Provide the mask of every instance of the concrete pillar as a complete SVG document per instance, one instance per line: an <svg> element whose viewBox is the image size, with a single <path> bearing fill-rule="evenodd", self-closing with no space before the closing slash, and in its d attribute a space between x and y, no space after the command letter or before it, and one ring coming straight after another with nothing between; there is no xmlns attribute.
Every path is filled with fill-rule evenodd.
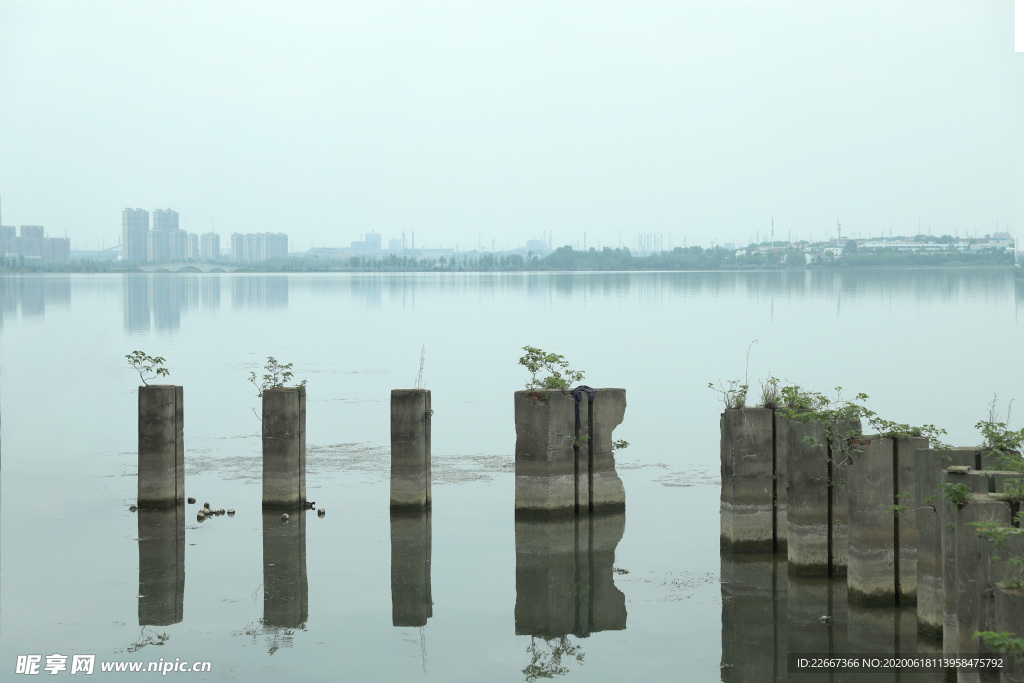
<svg viewBox="0 0 1024 683"><path fill-rule="evenodd" d="M516 435L515 460L515 505L517 513L547 513L574 512L576 504L576 459L574 451L575 426L573 397L558 391L517 391L514 395Z"/></svg>
<svg viewBox="0 0 1024 683"><path fill-rule="evenodd" d="M585 410L588 414L589 430L586 445L589 449L589 461L586 468L580 467L588 472L589 511L607 513L625 511L625 494L623 484L615 469L613 446L613 430L623 422L626 405L626 394L624 388L600 388L595 390L595 395L593 401L584 406L585 399L580 404L581 419ZM582 509L582 501L587 499L587 494L582 493L580 499Z"/></svg>
<svg viewBox="0 0 1024 683"><path fill-rule="evenodd" d="M916 565L917 529L901 516L894 514L893 507L909 500L914 485L912 451L928 446L927 439L895 440L876 436L860 437L847 478L848 497L848 563L847 578L850 600L865 605L889 605L908 604L916 600Z"/></svg>
<svg viewBox="0 0 1024 683"><path fill-rule="evenodd" d="M138 401L138 507L168 506L184 502L183 386L171 385L151 385L139 387Z"/></svg>
<svg viewBox="0 0 1024 683"><path fill-rule="evenodd" d="M775 467L774 410L761 408L726 409L721 415L721 431L720 454L721 462L720 545L722 552L773 552L775 545L775 483L774 479Z"/></svg>
<svg viewBox="0 0 1024 683"><path fill-rule="evenodd" d="M288 520L283 520L280 511L264 510L262 514L263 534L264 626L295 628L300 627L308 618L308 591L306 561L305 508L289 513Z"/></svg>
<svg viewBox="0 0 1024 683"><path fill-rule="evenodd" d="M625 515L621 513L563 516L548 519L538 518L517 518L515 522L516 550L516 584L515 631L517 635L530 635L548 638L573 634L581 638L598 631L625 629L627 615L624 594L615 586L613 575L614 553L624 531Z"/></svg>
<svg viewBox="0 0 1024 683"><path fill-rule="evenodd" d="M1000 526L1010 526L1013 511L1007 502L986 493L972 495L967 505L955 513L956 579L954 584L956 589L957 631L956 639L958 656L968 657L978 653L978 643L973 634L980 630L990 630L991 624L982 624L982 608L987 599L986 593L992 590L987 580L989 574L987 541L977 534L976 524L996 524ZM980 680L977 671L960 671L957 679L969 683Z"/></svg>
<svg viewBox="0 0 1024 683"><path fill-rule="evenodd" d="M1018 534L1005 537L998 545L990 539L981 535L977 539L983 558L980 568L982 589L980 593L977 630L1004 632L999 629L996 606L996 592L1005 585L1016 585L1024 576L1021 569L1010 562L1011 558L1024 558L1024 536ZM983 658L1003 654L980 639L976 639L978 656ZM1000 682L1000 673L993 670L980 670L978 679L980 683ZM1024 630L1014 632L1021 635Z"/></svg>
<svg viewBox="0 0 1024 683"><path fill-rule="evenodd" d="M530 514L612 512L624 510L625 501L623 484L615 471L612 444L612 431L623 419L625 407L625 389L597 389L592 403L585 396L580 405L580 430L576 428L575 402L571 395L556 391L518 391L514 396L516 431L516 514Z"/></svg>
<svg viewBox="0 0 1024 683"><path fill-rule="evenodd" d="M777 680L786 673L787 661L786 603L787 577L785 558L777 555L721 553L722 645L721 680L725 683L740 683L757 680Z"/></svg>
<svg viewBox="0 0 1024 683"><path fill-rule="evenodd" d="M775 552L783 555L787 555L788 533L788 501L789 481L787 471L788 455L791 449L789 439L791 432L788 427L788 420L777 411L773 411L775 447L775 472L774 479L775 503L774 508Z"/></svg>
<svg viewBox="0 0 1024 683"><path fill-rule="evenodd" d="M847 470L834 464L832 460L840 460L837 444L827 444L824 430L820 426L786 420L788 445L787 460L788 506L787 515L787 551L789 572L796 575L809 576L845 576L847 562ZM859 433L861 424L857 421L841 426L841 432Z"/></svg>
<svg viewBox="0 0 1024 683"><path fill-rule="evenodd" d="M1000 586L994 589L994 599L995 631L1002 633L1008 632L1017 634L1020 638L1024 632L1024 589L1018 588L1008 588ZM1005 683L1024 683L1024 666L1016 662L1012 671L1004 672L1001 680Z"/></svg>
<svg viewBox="0 0 1024 683"><path fill-rule="evenodd" d="M916 484L913 499L907 504L914 512L910 514L915 520L918 532L917 567L917 619L919 632L941 641L943 630L943 580L941 531L943 526L942 513L944 497L941 488L941 471L950 466L973 466L976 461L976 448L956 448L945 451L921 449L914 452Z"/></svg>
<svg viewBox="0 0 1024 683"><path fill-rule="evenodd" d="M263 489L263 508L301 508L306 500L305 474L306 466L306 395L304 386L264 390L262 399Z"/></svg>
<svg viewBox="0 0 1024 683"><path fill-rule="evenodd" d="M991 480L986 473L964 468L950 467L942 472L939 500L942 507L942 523L941 536L943 579L943 657L952 658L959 652L958 633L959 635L958 594L961 588L958 573L958 528L960 524L960 510L952 502L943 488L948 484L966 486L970 494L988 493ZM956 679L956 670L946 669L944 673L947 679Z"/></svg>
<svg viewBox="0 0 1024 683"><path fill-rule="evenodd" d="M431 505L431 395L429 390L407 389L391 391L391 482L390 505L392 510L423 510Z"/></svg>
<svg viewBox="0 0 1024 683"><path fill-rule="evenodd" d="M394 627L412 627L425 626L432 613L431 576L431 510L408 511L392 510L390 515L392 622Z"/></svg>
<svg viewBox="0 0 1024 683"><path fill-rule="evenodd" d="M139 573L138 606L138 622L140 626L177 624L183 620L183 605L185 578L185 514L184 503L168 507L154 508L141 508L137 511L138 519Z"/></svg>

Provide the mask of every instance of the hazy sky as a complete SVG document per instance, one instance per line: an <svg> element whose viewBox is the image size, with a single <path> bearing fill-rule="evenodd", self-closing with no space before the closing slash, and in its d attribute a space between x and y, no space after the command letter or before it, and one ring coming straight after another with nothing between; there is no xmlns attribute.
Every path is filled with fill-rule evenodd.
<svg viewBox="0 0 1024 683"><path fill-rule="evenodd" d="M839 219L845 234L912 233L983 233L1024 225L1024 53L1014 53L1014 2L640 2L115 2L0 2L0 190L3 224L43 224L51 237L67 233L76 249L117 242L123 207L173 208L192 232L288 232L292 250L345 245L372 230L388 238L416 231L416 245L511 246L551 231L554 245L573 244L634 246L637 233L661 233L670 245L744 242L775 220L776 238L833 236Z"/></svg>

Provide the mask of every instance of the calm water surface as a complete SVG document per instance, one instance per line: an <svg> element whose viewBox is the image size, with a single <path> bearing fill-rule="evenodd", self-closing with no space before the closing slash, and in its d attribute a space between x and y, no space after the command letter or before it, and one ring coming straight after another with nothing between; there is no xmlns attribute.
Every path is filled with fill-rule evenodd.
<svg viewBox="0 0 1024 683"><path fill-rule="evenodd" d="M18 654L97 654L97 661L211 660L209 674L167 674L180 680L268 680L521 681L552 675L569 681L785 679L785 653L789 647L929 651L913 632L912 613L847 610L842 586L794 580L766 558L719 558L718 399L706 383L745 377L748 345L750 383L770 374L813 389L868 393L870 407L895 420L944 426L957 446L977 443L974 428L992 397L1024 399L1024 288L1006 269L787 273L720 273L8 276L0 278L0 399L2 403L2 476L0 488L0 680L12 677ZM631 442L617 457L627 496L627 514L569 523L515 524L512 393L528 379L517 361L525 344L563 353L593 386L626 387L629 408L615 436ZM194 506L141 516L127 511L135 496L137 378L123 358L135 348L166 357L171 381L185 386L186 494L238 513L197 524ZM297 515L286 525L261 513L258 400L246 377L269 357L295 364L296 379L308 379L308 497L327 508L327 517ZM430 515L391 518L388 508L389 391L416 384L421 346L426 348L423 379L433 398L433 508ZM836 616L831 629L816 620L823 608Z"/></svg>

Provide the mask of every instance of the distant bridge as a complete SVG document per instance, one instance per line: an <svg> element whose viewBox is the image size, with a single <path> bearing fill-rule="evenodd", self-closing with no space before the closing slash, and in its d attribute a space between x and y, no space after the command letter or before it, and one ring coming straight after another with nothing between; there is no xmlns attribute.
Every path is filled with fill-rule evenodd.
<svg viewBox="0 0 1024 683"><path fill-rule="evenodd" d="M236 266L202 263L171 263L169 264L151 265L139 267L141 272L156 273L218 273L235 272Z"/></svg>

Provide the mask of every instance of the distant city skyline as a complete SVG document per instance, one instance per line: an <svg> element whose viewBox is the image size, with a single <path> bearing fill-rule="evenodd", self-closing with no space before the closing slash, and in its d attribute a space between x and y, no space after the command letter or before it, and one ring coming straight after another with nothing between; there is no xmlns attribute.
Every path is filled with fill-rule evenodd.
<svg viewBox="0 0 1024 683"><path fill-rule="evenodd" d="M0 129L18 133L0 137L0 185L7 224L45 225L53 234L69 233L77 248L107 246L118 239L118 212L125 206L174 207L187 233L288 233L292 250L351 243L374 231L387 241L415 231L417 247L506 248L548 235L551 245L632 246L637 235L657 235L665 246L746 243L775 224L775 234L818 240L830 236L838 219L849 234L925 233L1020 231L1024 201L1024 54L1014 52L1012 2L707 2L269 3L239 13L237 3L24 3L0 1Z"/></svg>

